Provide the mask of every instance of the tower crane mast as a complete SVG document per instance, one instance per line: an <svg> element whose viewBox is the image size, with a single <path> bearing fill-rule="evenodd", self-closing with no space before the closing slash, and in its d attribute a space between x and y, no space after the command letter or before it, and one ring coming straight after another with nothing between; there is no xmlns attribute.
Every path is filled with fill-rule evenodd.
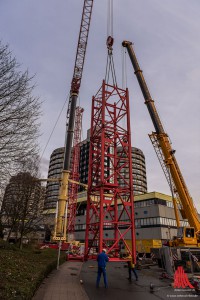
<svg viewBox="0 0 200 300"><path fill-rule="evenodd" d="M181 212L184 219L187 218L189 223L191 227L181 227L179 221L177 204L175 200L173 200L177 222L179 228L177 237L171 245L178 246L200 246L199 233L200 235L200 222L198 216L197 210L194 206L193 201L190 195L182 174L174 154L176 150L173 150L168 136L164 129L152 98L142 72L139 65L138 61L131 42L125 40L122 44L127 50L143 95L145 100L145 103L147 107L154 126L155 130L156 131L149 135L152 142L163 169L166 177L171 188L175 193L178 199L179 203L182 207Z"/></svg>
<svg viewBox="0 0 200 300"><path fill-rule="evenodd" d="M61 240L65 241L66 239L67 216L66 209L67 211L68 188L70 168L70 162L72 147L74 128L75 115L77 99L79 94L85 58L86 51L91 19L93 4L93 0L84 0L80 30L79 35L76 55L73 75L71 85L70 95L67 112L66 133L65 145L64 160L63 168L58 200L57 213L54 232L53 240Z"/></svg>

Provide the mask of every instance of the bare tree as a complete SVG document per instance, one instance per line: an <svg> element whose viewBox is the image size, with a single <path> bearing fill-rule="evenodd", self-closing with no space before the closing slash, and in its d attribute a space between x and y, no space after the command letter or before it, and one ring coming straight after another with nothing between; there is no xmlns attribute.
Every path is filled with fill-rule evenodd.
<svg viewBox="0 0 200 300"><path fill-rule="evenodd" d="M31 84L32 77L29 77L28 71L22 72L20 71L19 66L15 58L12 57L7 45L5 47L0 41L0 189L5 187L5 184L12 175L17 173L16 171L27 169L26 164L38 154L37 138L39 134L39 128L38 119L40 115L40 110L41 104L37 97L32 96L33 88L35 88Z"/></svg>
<svg viewBox="0 0 200 300"><path fill-rule="evenodd" d="M43 218L41 214L43 207L43 197L44 195L43 190L39 181L29 173L25 173L20 173L12 177L6 189L3 202L2 209L2 216L7 227L9 231L7 238L8 241L12 232L15 236L16 240L18 239L20 242L20 249L22 246L22 241L25 236L29 233L37 230L39 223L40 225Z"/></svg>

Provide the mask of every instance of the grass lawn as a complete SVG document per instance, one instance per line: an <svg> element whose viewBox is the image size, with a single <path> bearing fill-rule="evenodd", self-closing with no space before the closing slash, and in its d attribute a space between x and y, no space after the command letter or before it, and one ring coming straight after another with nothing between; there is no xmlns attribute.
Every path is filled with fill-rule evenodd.
<svg viewBox="0 0 200 300"><path fill-rule="evenodd" d="M0 299L5 300L14 300L12 299L22 300L26 299L27 300L31 299L35 291L39 286L42 281L52 270L56 268L57 262L57 250L51 249L37 250L25 248L26 249L20 250L13 245L11 246L4 243L0 243ZM65 253L61 252L60 263L64 262L66 257Z"/></svg>

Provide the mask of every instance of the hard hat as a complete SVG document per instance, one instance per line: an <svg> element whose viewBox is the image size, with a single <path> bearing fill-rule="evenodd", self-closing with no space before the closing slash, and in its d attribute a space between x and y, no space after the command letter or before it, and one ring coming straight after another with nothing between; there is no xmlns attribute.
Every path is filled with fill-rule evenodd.
<svg viewBox="0 0 200 300"><path fill-rule="evenodd" d="M105 248L101 250L106 253L108 251L105 249Z"/></svg>

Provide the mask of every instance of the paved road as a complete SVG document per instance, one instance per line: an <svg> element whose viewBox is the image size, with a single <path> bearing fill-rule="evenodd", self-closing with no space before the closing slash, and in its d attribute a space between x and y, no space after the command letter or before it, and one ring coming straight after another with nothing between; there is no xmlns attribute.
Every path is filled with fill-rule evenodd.
<svg viewBox="0 0 200 300"><path fill-rule="evenodd" d="M139 281L133 280L131 284L127 279L128 275L128 270L125 263L109 262L107 266L108 283L109 285L108 289L105 289L103 283L103 278L101 280L99 289L95 287L97 272L97 265L96 261L89 261L84 263L72 261L70 262L66 262L60 266L60 269L52 272L44 281L36 293L32 300L110 300L131 300L135 299L140 300L158 300L160 299L165 300L170 298L183 299L199 299L200 297L196 295L191 291L188 292L184 290L179 291L175 291L171 285L173 280L165 279L160 281L159 277L162 270L155 266L138 271ZM153 293L150 292L150 283L153 283L155 287Z"/></svg>
<svg viewBox="0 0 200 300"><path fill-rule="evenodd" d="M197 299L197 295L195 295L192 291L188 293L185 291L175 291L171 285L173 280L166 279L162 280L159 279L162 270L157 267L152 267L148 269L139 270L138 273L139 277L139 281L135 281L134 278L131 284L127 279L128 275L128 270L129 269L125 268L126 263L121 263L111 262L107 264L108 285L109 285L108 289L104 289L103 279L101 279L100 287L97 289L95 286L97 270L96 262L88 262L84 263L81 270L80 277L83 281L83 285L88 296L90 300L113 300L131 300L135 299L140 300L151 300L166 299L175 298L180 300L184 298L185 299ZM155 289L154 287L155 292L153 293L150 292L150 283L154 283Z"/></svg>

